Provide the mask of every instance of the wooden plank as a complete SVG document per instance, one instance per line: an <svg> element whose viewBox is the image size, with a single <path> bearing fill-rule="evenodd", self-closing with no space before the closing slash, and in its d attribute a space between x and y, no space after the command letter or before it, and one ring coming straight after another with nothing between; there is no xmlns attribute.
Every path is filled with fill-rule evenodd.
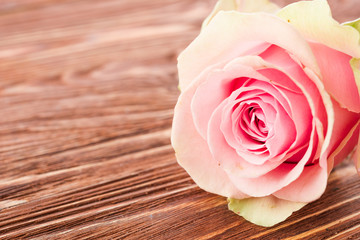
<svg viewBox="0 0 360 240"><path fill-rule="evenodd" d="M0 174L0 239L247 239L277 239L282 238L331 239L360 238L360 190L359 179L350 163L346 161L333 172L325 195L317 201L306 206L283 223L271 228L263 228L251 224L227 210L226 199L203 191L197 187L187 174L176 162L169 138L174 105L179 94L177 87L176 57L198 33L202 20L210 11L215 1L187 0L106 0L102 1L68 0L18 0L0 2ZM338 19L346 19L352 16L360 16L360 9L354 0L340 1L330 1ZM277 1L283 4L287 1Z"/></svg>

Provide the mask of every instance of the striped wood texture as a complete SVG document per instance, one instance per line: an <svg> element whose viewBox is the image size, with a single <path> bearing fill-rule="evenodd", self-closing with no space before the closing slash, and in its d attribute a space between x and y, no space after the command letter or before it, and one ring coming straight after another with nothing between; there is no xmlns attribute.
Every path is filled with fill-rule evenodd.
<svg viewBox="0 0 360 240"><path fill-rule="evenodd" d="M173 109L179 93L177 87L176 56L198 33L201 22L213 6L214 1L189 0L0 0L0 239L259 239L360 239L360 180L352 166L346 162L339 166L331 176L327 191L322 198L292 215L287 221L272 228L264 228L253 225L227 210L226 199L205 192L198 188L182 168L177 165L169 140ZM344 20L360 17L360 7L357 0L331 1L337 19ZM281 4L292 1L276 1Z"/></svg>

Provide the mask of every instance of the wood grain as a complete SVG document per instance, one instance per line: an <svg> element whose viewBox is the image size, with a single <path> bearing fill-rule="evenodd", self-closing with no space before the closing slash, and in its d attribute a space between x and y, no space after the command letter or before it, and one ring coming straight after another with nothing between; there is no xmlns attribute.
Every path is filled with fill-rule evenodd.
<svg viewBox="0 0 360 240"><path fill-rule="evenodd" d="M259 239L360 239L360 181L352 165L347 161L337 167L330 178L328 187L324 196L291 216L287 221L272 228L264 228L253 225L227 210L226 199L205 192L198 188L183 169L177 165L169 140L173 111L178 96L177 81L176 57L198 33L202 21L212 8L214 1L189 0L105 0L101 1L69 0L5 0L0 3L0 239ZM348 20L360 16L360 7L355 0L330 1L336 17L340 20ZM276 1L281 5L292 1Z"/></svg>

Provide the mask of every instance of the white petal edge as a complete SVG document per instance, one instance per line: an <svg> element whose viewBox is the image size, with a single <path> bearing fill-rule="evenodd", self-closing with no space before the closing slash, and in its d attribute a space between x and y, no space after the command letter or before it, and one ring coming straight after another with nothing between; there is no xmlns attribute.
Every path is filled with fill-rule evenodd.
<svg viewBox="0 0 360 240"><path fill-rule="evenodd" d="M350 62L350 64L354 72L356 84L358 88L359 93L360 95L360 58L353 58ZM349 22L344 23L344 25L350 26L357 30L359 33L360 36L360 17L359 19ZM359 166L360 168L360 164L359 162Z"/></svg>
<svg viewBox="0 0 360 240"><path fill-rule="evenodd" d="M205 19L202 25L202 28L206 27L217 13L221 11L229 11L233 10L241 12L251 13L254 12L258 12L275 13L280 9L277 5L273 3L268 0L219 0L216 4L213 10L209 16Z"/></svg>
<svg viewBox="0 0 360 240"><path fill-rule="evenodd" d="M358 89L359 95L360 93L360 58L352 58L350 61L351 68L352 68L354 73L356 85Z"/></svg>
<svg viewBox="0 0 360 240"><path fill-rule="evenodd" d="M352 136L360 124L360 118L359 120L352 128L349 132L340 143L337 147L328 158L328 173L329 175L332 169L333 169L334 163L334 158L335 158L337 154L339 154L344 147ZM356 168L359 174L360 174L360 159L358 156L357 161L355 161L356 157L354 157L355 165ZM360 142L359 141L356 148L358 152L359 150L359 146ZM360 137L359 140L360 141Z"/></svg>
<svg viewBox="0 0 360 240"><path fill-rule="evenodd" d="M342 25L332 18L331 10L326 0L315 0L311 1L302 1L291 4L278 11L277 16L288 22L292 25L308 40L321 43L329 47L345 53L353 57L360 58L360 34L356 29L348 25Z"/></svg>
<svg viewBox="0 0 360 240"><path fill-rule="evenodd" d="M353 156L353 160L357 171L360 177L360 133L359 136L358 144L357 144L355 152Z"/></svg>

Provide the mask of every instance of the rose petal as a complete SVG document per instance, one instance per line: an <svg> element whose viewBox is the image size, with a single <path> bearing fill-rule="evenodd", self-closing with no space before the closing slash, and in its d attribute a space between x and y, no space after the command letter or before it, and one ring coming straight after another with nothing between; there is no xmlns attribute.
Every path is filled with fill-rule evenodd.
<svg viewBox="0 0 360 240"><path fill-rule="evenodd" d="M297 179L301 174L313 150L313 144L315 132L315 128L313 128L310 139L309 146L306 151L301 160L296 164L284 163L280 165L275 169L271 171L264 175L252 179L248 178L244 178L240 176L228 171L225 169L228 175L233 182L235 186L239 188L240 191L250 196L255 197L261 197L269 195L281 189ZM269 164L269 162L266 163Z"/></svg>
<svg viewBox="0 0 360 240"><path fill-rule="evenodd" d="M282 163L266 161L263 165L255 165L251 164L238 155L235 149L230 146L226 140L223 133L220 128L222 119L222 112L224 108L228 102L225 99L217 108L212 115L209 122L208 135L208 142L209 148L214 158L219 162L221 167L227 172L229 172L239 177L246 177L253 178L258 177L270 171Z"/></svg>
<svg viewBox="0 0 360 240"><path fill-rule="evenodd" d="M333 160L335 156L339 153L341 148L345 146L346 142L349 140L352 135L352 132L356 131L356 126L360 120L360 114L348 111L345 109L340 107L336 101L333 101L334 119L334 124L332 133L332 137L330 141L327 149L323 155L320 163L323 167L324 162L328 162L329 167L328 168L328 172L330 172L333 166ZM352 147L355 147L355 143Z"/></svg>
<svg viewBox="0 0 360 240"><path fill-rule="evenodd" d="M318 79L312 80L304 73L304 70L295 58L277 46L273 45L260 55L267 62L278 69L270 69L258 70L261 74L272 80L273 83L281 89L291 106L292 118L295 124L297 131L297 137L296 141L297 146L304 146L308 140L311 129L310 122L311 122L314 114L316 126L318 134L314 136L314 146L318 150L313 152L309 161L310 164L314 161L313 157L317 157L320 153L322 140L325 133L324 129L327 125L327 117L325 107L321 98L320 91L314 81L319 82L321 88L321 84ZM299 154L287 160L287 162L296 162L301 158ZM330 101L328 96L324 95L323 99ZM323 95L327 93L323 90ZM292 148L297 149L294 146Z"/></svg>
<svg viewBox="0 0 360 240"><path fill-rule="evenodd" d="M210 15L206 18L202 25L202 28L206 27L217 13L221 11L229 11L233 10L241 12L245 12L249 13L256 12L261 12L274 13L278 11L279 7L275 4L267 0L219 0L216 4L213 10Z"/></svg>
<svg viewBox="0 0 360 240"><path fill-rule="evenodd" d="M321 116L326 114L327 121L327 125L324 126L324 132L326 133L325 138L323 141L323 136L320 136L320 139L323 144L318 146L321 146L320 157L320 166L327 158L327 154L325 154L325 153L329 147L330 141L331 141L335 118L334 113L333 104L331 98L327 92L326 92L324 87L322 83L316 74L310 69L305 67L304 71L312 80L315 84L316 85L321 97L322 101L317 101L317 104L314 105L317 106L320 104L325 107L326 111L318 112L316 112L315 126L316 124L317 128L318 136L319 134L319 128L323 128L323 126L318 127L320 123L323 123L322 118L326 117L325 116Z"/></svg>
<svg viewBox="0 0 360 240"><path fill-rule="evenodd" d="M356 84L354 76L354 72L349 63L351 59L350 56L336 50L330 48L321 44L315 43L309 43L317 60L322 74L322 81L324 84L326 90L336 101L340 103L341 106L355 112L360 112L360 97L357 85Z"/></svg>
<svg viewBox="0 0 360 240"><path fill-rule="evenodd" d="M277 12L280 8L275 4L268 0L235 0L237 4L237 9L234 9L240 12L252 13L253 12L260 12L273 13Z"/></svg>
<svg viewBox="0 0 360 240"><path fill-rule="evenodd" d="M326 128L327 116L326 111L324 111L324 99L319 92L326 95L326 102L331 101L325 90L323 90L323 85L318 78L309 78L316 75L312 72L309 77L304 71L309 72L308 68L303 69L299 64L296 58L277 46L273 45L260 55L268 64L272 64L275 68L279 70L283 76L285 72L288 77L285 76L273 78L273 82L278 84L283 87L301 95L307 98L307 102L314 107L313 113ZM294 94L290 92L286 94L291 96L289 98L294 103L303 102ZM295 125L303 129L302 125L307 123L308 121L302 120L303 124L298 120ZM297 116L303 116L298 112L293 114L295 122ZM302 111L302 107L293 107L293 110ZM268 77L269 73L258 71L262 74ZM305 92L300 89L298 85L302 86Z"/></svg>
<svg viewBox="0 0 360 240"><path fill-rule="evenodd" d="M357 86L358 92L360 95L360 58L358 59L354 58L350 60L350 65L354 73L355 81L355 82Z"/></svg>
<svg viewBox="0 0 360 240"><path fill-rule="evenodd" d="M209 119L212 113L219 104L234 91L234 81L238 87L242 86L250 78L261 80L267 82L271 81L257 72L256 69L267 67L265 62L259 57L255 56L247 56L236 58L228 63L224 68L220 68L212 71L207 75L203 75L203 78L196 80L203 82L199 86L193 98L191 106L194 118L195 125L202 136L206 139L206 135ZM287 100L274 88L272 88L267 90L278 99L278 100L288 112L291 110Z"/></svg>
<svg viewBox="0 0 360 240"><path fill-rule="evenodd" d="M206 139L207 129L209 120L211 115L215 109L225 98L229 96L234 89L232 89L232 84L235 78L237 82L244 82L250 78L257 78L262 76L259 74L250 67L243 64L247 62L246 58L237 58L232 61L226 65L223 69L218 69L211 72L200 81L204 82L198 87L194 96L192 102L191 106L194 118L194 122L196 127L202 136ZM244 80L240 79L244 76Z"/></svg>
<svg viewBox="0 0 360 240"><path fill-rule="evenodd" d="M288 22L293 26L308 40L321 43L329 47L345 53L351 56L359 58L360 56L360 44L359 46L360 37L359 33L354 28L345 25L343 26L333 19L331 15L331 10L326 0L314 0L312 1L300 1L289 5L281 9L276 15Z"/></svg>
<svg viewBox="0 0 360 240"><path fill-rule="evenodd" d="M298 57L301 62L319 74L319 70L316 61L308 44L302 37L293 27L274 16L265 13L251 14L243 14L231 11L232 12L220 12L215 16L211 22L200 34L180 55L178 59L179 80L180 88L184 91L189 85L205 68L214 64L230 60L243 55L256 55L262 52L271 44L277 45L289 51Z"/></svg>
<svg viewBox="0 0 360 240"><path fill-rule="evenodd" d="M327 173L327 169L322 167L321 168L319 164L315 164L310 166L306 166L303 170L300 176L294 181L280 190L274 193L273 195L279 198L291 201L310 202L315 200L319 198L324 192L326 188L327 184L328 175Z"/></svg>
<svg viewBox="0 0 360 240"><path fill-rule="evenodd" d="M288 201L271 196L256 198L248 198L240 200L236 199L228 198L228 208L235 213L243 217L247 220L255 224L266 227L270 227L287 219L293 212L298 210L305 206L307 203L296 201Z"/></svg>
<svg viewBox="0 0 360 240"><path fill-rule="evenodd" d="M274 132L273 136L266 141L266 145L269 150L271 157L274 157L284 152L289 149L294 143L296 139L296 129L294 123L290 117L280 105L281 104L274 104L277 111L276 119L274 125Z"/></svg>
<svg viewBox="0 0 360 240"><path fill-rule="evenodd" d="M353 156L353 160L357 171L360 176L360 133L359 136L358 142L356 148L356 150Z"/></svg>
<svg viewBox="0 0 360 240"><path fill-rule="evenodd" d="M269 159L269 155L264 143L260 143L252 138L248 133L249 130L242 124L238 124L239 119L242 117L239 113L239 109L244 105L251 104L258 104L264 108L267 106L266 109L267 112L275 111L272 107L265 103L260 101L257 103L255 101L260 99L254 99L249 102L245 100L243 103L241 99L236 101L233 103L228 99L227 103L224 107L222 111L222 116L220 128L227 142L231 147L237 151L238 155L248 162L253 164L260 165L265 164L263 163ZM236 103L241 102L238 108L232 114L232 106L238 104ZM241 116L233 116L234 113ZM234 130L234 125L235 123L237 126ZM242 88L239 89L241 92Z"/></svg>
<svg viewBox="0 0 360 240"><path fill-rule="evenodd" d="M227 11L236 10L237 8L237 4L236 0L219 0L216 4L213 10L210 14L204 21L202 24L202 29L204 29L211 21L216 14L221 11Z"/></svg>
<svg viewBox="0 0 360 240"><path fill-rule="evenodd" d="M177 159L179 163L189 174L199 187L209 192L228 197L229 196L240 199L247 196L242 193L232 184L227 175L213 158L205 141L196 130L193 122L190 105L191 103L191 99L199 83L195 81L193 85L189 87L189 89L181 94L175 108L171 138L172 145L175 150ZM207 75L209 71L205 71L202 75Z"/></svg>
<svg viewBox="0 0 360 240"><path fill-rule="evenodd" d="M359 120L344 138L334 152L330 155L329 160L329 162L333 162L335 166L345 160L348 155L349 157L349 153L351 153L357 145L358 144L360 129L360 118Z"/></svg>
<svg viewBox="0 0 360 240"><path fill-rule="evenodd" d="M355 79L355 80L358 90L360 96L360 58L353 58L350 62L350 64L354 73ZM360 18L356 20L351 22L344 23L344 25L347 25L352 27L358 31L360 35Z"/></svg>
<svg viewBox="0 0 360 240"><path fill-rule="evenodd" d="M231 147L238 150L247 150L245 149L253 150L258 149L259 144L257 140L252 139L246 140L245 137L249 136L248 131L252 131L248 129L242 129L248 127L243 124L238 122L241 121L241 113L242 109L248 105L254 105L267 106L268 104L262 102L256 103L257 99L259 102L259 97L248 101L242 99L238 99L233 102L229 99L227 99L227 103L224 107L222 111L222 119L221 123L220 128L223 133L225 138ZM267 112L275 111L271 106L266 107ZM239 105L234 111L233 108L235 106L239 104ZM255 146L251 148L251 144L255 144ZM239 92L244 88L240 88L238 92ZM243 138L239 137L243 135Z"/></svg>

